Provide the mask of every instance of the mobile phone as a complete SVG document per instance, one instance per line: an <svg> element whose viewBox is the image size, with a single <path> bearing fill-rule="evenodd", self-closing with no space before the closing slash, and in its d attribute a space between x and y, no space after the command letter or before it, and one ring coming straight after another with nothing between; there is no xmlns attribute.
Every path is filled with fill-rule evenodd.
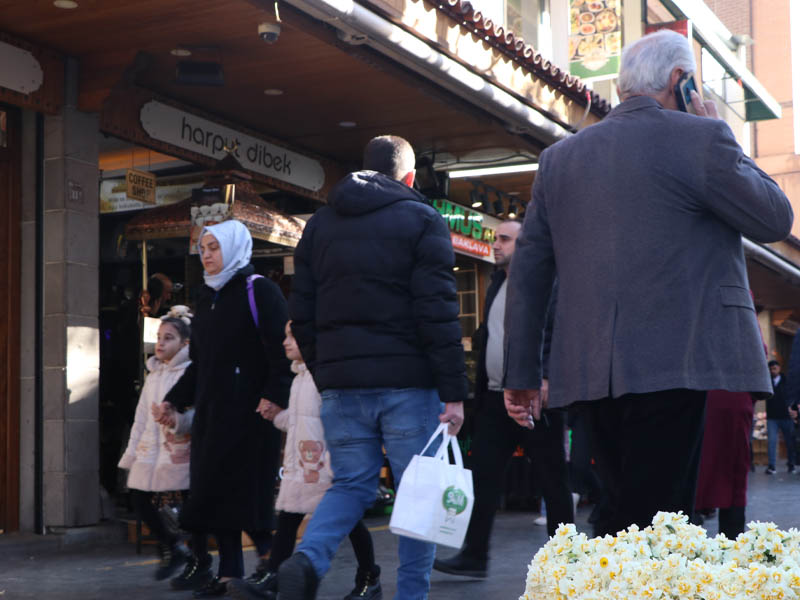
<svg viewBox="0 0 800 600"><path fill-rule="evenodd" d="M695 111L691 101L691 91L699 92L695 82L693 73L684 73L676 84L674 90L678 107L681 111L695 114Z"/></svg>

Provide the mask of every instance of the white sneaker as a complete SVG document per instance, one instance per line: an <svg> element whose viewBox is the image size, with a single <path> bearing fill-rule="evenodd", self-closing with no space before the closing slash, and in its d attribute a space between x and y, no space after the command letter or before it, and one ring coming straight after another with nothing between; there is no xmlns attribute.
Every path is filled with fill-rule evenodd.
<svg viewBox="0 0 800 600"><path fill-rule="evenodd" d="M545 514L543 514L534 519L533 523L538 526L545 526L547 523L547 518Z"/></svg>

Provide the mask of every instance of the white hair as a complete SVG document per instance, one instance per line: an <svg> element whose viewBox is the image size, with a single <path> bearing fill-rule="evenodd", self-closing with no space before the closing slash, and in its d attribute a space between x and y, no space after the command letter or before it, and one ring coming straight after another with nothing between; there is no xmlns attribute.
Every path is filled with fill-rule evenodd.
<svg viewBox="0 0 800 600"><path fill-rule="evenodd" d="M669 30L662 30L643 37L627 46L623 50L618 85L620 97L624 99L632 95L653 95L661 93L669 86L670 76L674 68L680 68L686 72L695 72L696 63L689 40L680 34Z"/></svg>

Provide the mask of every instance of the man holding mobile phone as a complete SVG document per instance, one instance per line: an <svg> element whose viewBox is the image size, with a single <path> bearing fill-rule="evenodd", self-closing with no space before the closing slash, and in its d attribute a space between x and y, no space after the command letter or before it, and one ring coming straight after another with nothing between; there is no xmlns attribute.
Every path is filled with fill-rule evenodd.
<svg viewBox="0 0 800 600"><path fill-rule="evenodd" d="M619 82L620 104L604 120L541 152L532 201L518 239L507 290L504 392L508 414L523 426L540 417L543 332L551 287L557 270L560 285L549 357L549 407L577 404L590 428L593 451L607 501L607 514L595 524L595 535L614 534L634 523L644 528L659 510L692 514L703 432L706 390L723 389L768 397L773 392L745 269L742 234L759 243L783 240L790 232L794 215L788 200L777 184L743 153L728 125L719 119L715 105L690 89L689 98L695 115L681 111L676 86L697 70L689 40L673 31L661 31L641 38L623 50Z"/></svg>

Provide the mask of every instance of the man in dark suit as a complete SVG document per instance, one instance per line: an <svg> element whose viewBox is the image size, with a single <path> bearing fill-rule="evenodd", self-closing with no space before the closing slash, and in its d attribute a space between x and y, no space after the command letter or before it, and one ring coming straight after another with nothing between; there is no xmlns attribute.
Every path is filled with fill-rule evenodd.
<svg viewBox="0 0 800 600"><path fill-rule="evenodd" d="M741 235L761 243L783 240L791 230L793 215L789 201L776 183L745 156L727 124L718 119L715 105L691 92L692 115L680 111L675 86L696 69L690 42L675 32L663 31L640 38L624 50L618 86L622 102L601 122L544 150L510 273L507 298L504 394L508 413L520 423L530 425L540 417L543 331L552 283L557 270L559 287L549 366L549 406L556 407L582 402L591 430L593 452L610 509L595 525L595 534L613 533L634 523L645 527L658 510L692 512L702 437L706 390L748 391L761 398L771 395L772 389L747 278Z"/></svg>
<svg viewBox="0 0 800 600"><path fill-rule="evenodd" d="M532 430L522 427L510 419L504 408L502 381L505 300L507 287L507 276L521 223L511 220L499 224L493 248L496 268L488 290L483 322L475 337L479 351L475 391L476 402L475 427L470 464L473 474L475 501L463 549L450 559L436 559L434 569L446 573L482 578L487 576L489 541L494 518L502 492L506 465L518 445L522 446L530 460L537 480L543 491L546 507L548 534L552 536L560 524L574 521L572 498L569 488L564 443L565 424L564 411L559 409L545 411L546 418Z"/></svg>
<svg viewBox="0 0 800 600"><path fill-rule="evenodd" d="M795 436L793 419L790 415L791 401L787 392L787 379L781 371L780 363L774 359L768 363L773 385L773 397L768 399L766 408L768 441L768 466L766 470L766 474L776 474L776 467L778 435L779 430L783 437L787 452L787 471L792 474L795 470Z"/></svg>

